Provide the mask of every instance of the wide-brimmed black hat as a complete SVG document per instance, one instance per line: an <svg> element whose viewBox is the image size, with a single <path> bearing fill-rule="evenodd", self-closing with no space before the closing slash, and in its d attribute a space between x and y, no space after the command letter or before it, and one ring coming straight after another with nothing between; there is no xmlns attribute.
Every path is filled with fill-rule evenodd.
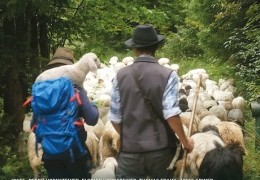
<svg viewBox="0 0 260 180"><path fill-rule="evenodd" d="M129 47L146 47L151 45L155 45L155 44L163 42L165 40L165 36L161 35L158 35L156 31L153 27L152 25L148 24L144 25L140 25L136 26L136 27L133 32L132 37L126 41L125 40L125 45Z"/></svg>

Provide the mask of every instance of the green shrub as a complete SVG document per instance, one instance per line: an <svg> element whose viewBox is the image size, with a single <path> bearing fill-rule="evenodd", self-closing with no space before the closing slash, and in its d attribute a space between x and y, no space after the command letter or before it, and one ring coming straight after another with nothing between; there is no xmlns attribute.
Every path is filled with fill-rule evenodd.
<svg viewBox="0 0 260 180"><path fill-rule="evenodd" d="M17 152L12 151L10 147L6 146L0 148L0 157L1 161L0 162L1 166L0 173L0 179L4 179L21 178L33 178L32 171L29 164L28 157L26 154L20 155L17 154Z"/></svg>

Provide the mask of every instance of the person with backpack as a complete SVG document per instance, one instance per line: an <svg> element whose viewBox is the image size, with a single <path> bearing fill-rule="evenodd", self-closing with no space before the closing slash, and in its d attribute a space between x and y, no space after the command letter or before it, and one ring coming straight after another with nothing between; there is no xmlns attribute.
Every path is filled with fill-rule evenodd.
<svg viewBox="0 0 260 180"><path fill-rule="evenodd" d="M87 137L87 133L84 128L84 123L93 126L97 123L99 116L99 112L94 103L90 102L87 96L87 92L81 87L72 83L68 78L61 77L57 79L34 83L32 91L32 100L33 118L31 124L32 129L36 135L36 141L42 145L43 153L42 161L47 172L48 178L64 178L91 179L91 155L85 143ZM48 64L46 69L54 68L60 66L73 64L74 60L73 52L67 48L59 47ZM38 148L36 143L36 153Z"/></svg>
<svg viewBox="0 0 260 180"><path fill-rule="evenodd" d="M146 25L140 25L136 26L130 39L124 42L127 46L133 48L134 52L137 57L133 64L119 70L113 80L113 84L111 96L111 103L108 118L112 123L114 127L120 135L121 139L121 149L117 159L118 163L118 167L116 173L116 178L121 179L127 178L144 179L148 177L154 179L159 179L163 178L168 179L173 179L173 171L166 170L174 156L176 149L176 144L178 141L174 133L178 135L180 141L188 152L192 151L194 144L191 138L186 137L179 116L181 112L178 102L178 77L176 73L170 69L159 64L155 58L155 51L163 44L165 37L158 34L151 24Z"/></svg>

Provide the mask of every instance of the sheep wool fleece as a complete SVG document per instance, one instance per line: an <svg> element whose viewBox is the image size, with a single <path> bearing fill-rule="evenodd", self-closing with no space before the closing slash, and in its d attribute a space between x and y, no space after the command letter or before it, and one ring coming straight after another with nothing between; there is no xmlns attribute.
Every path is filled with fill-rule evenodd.
<svg viewBox="0 0 260 180"><path fill-rule="evenodd" d="M139 89L134 79L134 75L131 68L134 68L136 73L137 79L152 103L158 116L159 117L163 117L162 110L162 97L170 75L172 71L169 69L158 64L157 60L152 57L138 57L133 64L122 69L117 73L118 84L121 101L120 103L123 114L122 128L121 139L122 139L121 150L122 152L135 153L149 152L152 151L161 150L168 147L168 139L167 134L164 123L159 119L153 119L151 114L146 103L144 102L142 94Z"/></svg>

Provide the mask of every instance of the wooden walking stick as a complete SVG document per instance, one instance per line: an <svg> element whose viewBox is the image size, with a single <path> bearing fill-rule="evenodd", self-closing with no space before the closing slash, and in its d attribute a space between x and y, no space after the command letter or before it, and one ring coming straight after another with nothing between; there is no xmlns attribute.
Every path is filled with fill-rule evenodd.
<svg viewBox="0 0 260 180"><path fill-rule="evenodd" d="M197 99L198 101L200 87L201 83L202 75L200 74L197 82L194 96L194 101L193 103L192 112L189 125L188 133L187 137L190 137L191 136L191 132L192 126L194 120L195 112L197 104ZM180 179L182 179L186 164L187 155L187 151L188 150L184 149L183 159L182 161L180 175Z"/></svg>

